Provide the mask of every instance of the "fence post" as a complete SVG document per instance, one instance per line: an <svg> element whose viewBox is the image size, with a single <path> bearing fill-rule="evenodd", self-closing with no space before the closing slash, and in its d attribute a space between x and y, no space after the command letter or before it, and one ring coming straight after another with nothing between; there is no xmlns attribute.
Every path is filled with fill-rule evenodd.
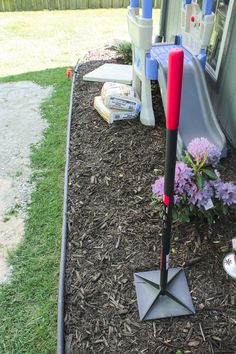
<svg viewBox="0 0 236 354"><path fill-rule="evenodd" d="M101 0L100 5L101 8L112 8L113 7L112 0Z"/></svg>
<svg viewBox="0 0 236 354"><path fill-rule="evenodd" d="M159 9L160 9L161 1L162 0L155 0L154 4L154 8Z"/></svg>
<svg viewBox="0 0 236 354"><path fill-rule="evenodd" d="M127 8L130 4L130 0L124 0L123 3L123 8Z"/></svg>
<svg viewBox="0 0 236 354"><path fill-rule="evenodd" d="M89 4L88 8L99 8L100 6L100 1L98 0L89 0L88 6Z"/></svg>
<svg viewBox="0 0 236 354"><path fill-rule="evenodd" d="M123 0L113 0L112 5L113 8L122 8L123 6Z"/></svg>

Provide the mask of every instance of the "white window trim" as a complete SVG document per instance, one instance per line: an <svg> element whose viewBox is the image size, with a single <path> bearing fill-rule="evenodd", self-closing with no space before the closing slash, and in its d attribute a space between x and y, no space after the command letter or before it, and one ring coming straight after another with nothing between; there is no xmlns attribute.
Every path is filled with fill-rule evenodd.
<svg viewBox="0 0 236 354"><path fill-rule="evenodd" d="M221 41L219 53L217 61L216 69L214 70L207 61L206 65L206 69L208 73L212 76L214 80L217 80L219 73L222 60L227 34L231 17L234 3L234 0L230 0L228 9L226 17L226 20L223 32L222 40Z"/></svg>

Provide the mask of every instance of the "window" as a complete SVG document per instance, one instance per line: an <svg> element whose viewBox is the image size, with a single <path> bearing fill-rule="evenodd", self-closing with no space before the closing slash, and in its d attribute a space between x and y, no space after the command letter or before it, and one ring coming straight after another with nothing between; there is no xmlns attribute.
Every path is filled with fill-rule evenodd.
<svg viewBox="0 0 236 354"><path fill-rule="evenodd" d="M207 62L206 69L215 80L217 80L218 76L223 55L226 38L233 6L233 0L229 0L225 1L215 0L213 6L213 11L215 14L215 22L211 38L210 43L207 49Z"/></svg>

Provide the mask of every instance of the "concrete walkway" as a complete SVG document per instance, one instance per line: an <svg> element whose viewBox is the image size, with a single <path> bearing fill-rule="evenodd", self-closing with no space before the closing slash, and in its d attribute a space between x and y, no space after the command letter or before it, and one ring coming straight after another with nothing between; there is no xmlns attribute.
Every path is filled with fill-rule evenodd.
<svg viewBox="0 0 236 354"><path fill-rule="evenodd" d="M0 84L0 282L6 281L10 274L10 269L7 265L7 256L9 251L13 250L22 239L24 232L24 223L26 216L26 210L31 198L31 194L34 188L34 184L30 182L32 171L30 165L30 145L42 143L43 132L47 127L46 121L41 117L40 108L42 102L50 96L52 92L52 87L44 88L30 81L10 83Z"/></svg>

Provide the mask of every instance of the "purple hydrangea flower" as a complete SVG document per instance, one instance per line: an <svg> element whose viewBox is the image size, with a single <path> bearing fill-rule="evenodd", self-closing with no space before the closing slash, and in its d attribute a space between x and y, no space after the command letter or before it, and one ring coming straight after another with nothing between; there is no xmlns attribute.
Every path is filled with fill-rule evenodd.
<svg viewBox="0 0 236 354"><path fill-rule="evenodd" d="M191 204L195 205L199 208L203 207L206 208L211 199L214 195L214 190L212 185L211 184L211 183L205 181L203 184L203 188L202 189L198 189L197 185L193 183L192 184L189 188L187 192L189 197L188 199L188 203Z"/></svg>
<svg viewBox="0 0 236 354"><path fill-rule="evenodd" d="M162 198L162 197L164 193L164 177L160 177L160 178L156 180L154 184L152 186L152 190L153 194L155 194L157 196Z"/></svg>
<svg viewBox="0 0 236 354"><path fill-rule="evenodd" d="M216 186L220 181L221 183L220 172L218 170L214 169L215 174L217 178L214 180L208 180L209 185L211 185L215 191Z"/></svg>
<svg viewBox="0 0 236 354"><path fill-rule="evenodd" d="M223 201L223 203L229 206L233 204L236 204L236 185L231 182L228 182L216 181L214 185L215 191L215 197L218 199Z"/></svg>
<svg viewBox="0 0 236 354"><path fill-rule="evenodd" d="M176 194L180 194L184 192L186 188L187 185L191 183L191 178L192 180L193 174L192 169L188 167L186 163L182 162L178 162L176 163L175 174L175 192Z"/></svg>
<svg viewBox="0 0 236 354"><path fill-rule="evenodd" d="M174 199L174 203L175 205L180 203L182 197L186 190L186 189L191 182L191 178L193 177L193 173L191 169L185 163L181 162L177 162L176 164L175 175L175 182L174 193L175 191ZM162 198L162 197L164 193L164 177L161 177L157 180L156 180L152 187L152 191L157 197Z"/></svg>
<svg viewBox="0 0 236 354"><path fill-rule="evenodd" d="M174 205L178 205L181 201L181 196L179 195L174 195Z"/></svg>
<svg viewBox="0 0 236 354"><path fill-rule="evenodd" d="M201 160L202 160L206 152L207 156L206 164L211 164L214 166L216 166L220 159L221 153L219 149L212 143L206 138L202 137L200 138L195 138L191 141L187 147L188 152L196 159L197 158Z"/></svg>

